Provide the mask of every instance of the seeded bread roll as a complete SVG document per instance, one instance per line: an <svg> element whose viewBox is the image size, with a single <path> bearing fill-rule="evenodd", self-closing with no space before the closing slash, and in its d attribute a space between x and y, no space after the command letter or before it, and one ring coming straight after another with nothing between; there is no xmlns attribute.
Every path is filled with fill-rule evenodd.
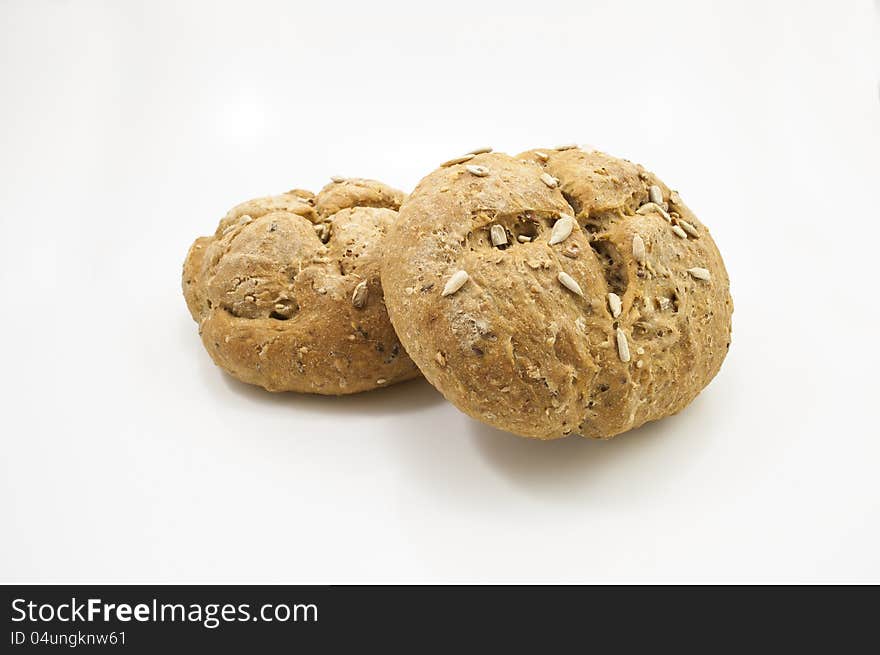
<svg viewBox="0 0 880 655"><path fill-rule="evenodd" d="M275 391L294 391L333 395L355 393L418 376L417 369L401 347L387 317L379 275L381 254L387 229L396 221L404 194L373 180L349 179L330 183L316 195L297 189L278 196L250 200L232 209L221 221L214 235L195 239L183 267L183 292L190 312L198 324L203 343L216 364L237 379Z"/></svg>
<svg viewBox="0 0 880 655"><path fill-rule="evenodd" d="M529 438L552 439L574 433L595 438L607 438L681 410L707 385L719 369L729 347L732 307L726 270L708 231L674 192L641 166L597 152L572 147L529 151L515 158L495 152L452 161L425 177L403 205L385 251L382 275L389 315L404 347L428 380L462 411L491 425Z"/></svg>

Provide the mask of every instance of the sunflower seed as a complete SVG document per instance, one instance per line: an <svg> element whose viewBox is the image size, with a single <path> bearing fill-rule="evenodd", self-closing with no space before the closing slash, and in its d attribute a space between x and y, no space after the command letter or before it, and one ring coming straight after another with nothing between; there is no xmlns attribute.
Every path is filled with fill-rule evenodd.
<svg viewBox="0 0 880 655"><path fill-rule="evenodd" d="M335 175L330 178L333 183L341 183L346 181L346 177L338 176Z"/></svg>
<svg viewBox="0 0 880 655"><path fill-rule="evenodd" d="M634 234L632 241L632 252L634 257L638 264L644 265L646 260L646 248L643 238L638 234Z"/></svg>
<svg viewBox="0 0 880 655"><path fill-rule="evenodd" d="M468 154L448 160L440 165L441 168L443 168L463 163L470 160L474 158L475 154L469 152Z"/></svg>
<svg viewBox="0 0 880 655"><path fill-rule="evenodd" d="M478 177L486 177L489 173L488 169L485 167L477 165L467 165L466 167L467 171L474 175Z"/></svg>
<svg viewBox="0 0 880 655"><path fill-rule="evenodd" d="M651 185L649 188L649 197L650 201L660 205L663 203L663 197L661 189L658 185Z"/></svg>
<svg viewBox="0 0 880 655"><path fill-rule="evenodd" d="M508 243L506 232L502 226L497 224L493 224L490 229L490 236L492 245L497 247Z"/></svg>
<svg viewBox="0 0 880 655"><path fill-rule="evenodd" d="M671 222L671 216L663 207L653 202L648 202L640 206L635 212L640 215L645 215L654 212L659 213L667 222Z"/></svg>
<svg viewBox="0 0 880 655"><path fill-rule="evenodd" d="M525 235L519 235L517 238L520 243L526 243L531 241L531 237L529 237Z"/></svg>
<svg viewBox="0 0 880 655"><path fill-rule="evenodd" d="M367 280L362 280L354 289L352 297L352 303L355 308L360 309L366 305L369 291L367 284Z"/></svg>
<svg viewBox="0 0 880 655"><path fill-rule="evenodd" d="M670 196L670 200L673 204L677 205L681 205L682 203L681 198L678 192L676 191L671 191Z"/></svg>
<svg viewBox="0 0 880 655"><path fill-rule="evenodd" d="M689 223L682 220L678 220L678 223L685 232L692 237L697 238L699 234L695 227Z"/></svg>
<svg viewBox="0 0 880 655"><path fill-rule="evenodd" d="M687 239L687 234L684 229L683 229L678 225L673 225L672 228L673 233L677 236L683 239Z"/></svg>
<svg viewBox="0 0 880 655"><path fill-rule="evenodd" d="M543 172L540 177L541 181L545 183L548 187L552 189L557 187L559 183L559 180L548 173Z"/></svg>
<svg viewBox="0 0 880 655"><path fill-rule="evenodd" d="M620 297L615 293L612 292L608 294L608 302L612 317L616 319L620 316L622 309L622 303Z"/></svg>
<svg viewBox="0 0 880 655"><path fill-rule="evenodd" d="M463 270L459 270L452 275L447 281L441 293L441 296L447 296L455 293L468 281L469 277L468 273Z"/></svg>
<svg viewBox="0 0 880 655"><path fill-rule="evenodd" d="M573 229L574 223L574 217L564 214L554 223L549 241L549 245L554 245L565 241L570 235Z"/></svg>
<svg viewBox="0 0 880 655"><path fill-rule="evenodd" d="M383 378L380 378L376 380L376 384L381 385L385 384L387 381L387 380Z"/></svg>
<svg viewBox="0 0 880 655"><path fill-rule="evenodd" d="M559 146L558 146L554 148L554 150L559 151L563 151L578 148L577 144L567 144Z"/></svg>
<svg viewBox="0 0 880 655"><path fill-rule="evenodd" d="M558 281L565 287L577 295L583 297L583 292L577 281L573 279L570 275L563 271L560 271L557 276Z"/></svg>
<svg viewBox="0 0 880 655"><path fill-rule="evenodd" d="M246 225L252 222L253 218L252 217L248 215L244 215L238 221L240 225Z"/></svg>
<svg viewBox="0 0 880 655"><path fill-rule="evenodd" d="M483 154L492 152L493 148L489 147L481 147L483 148L478 148L468 152L467 154L474 155Z"/></svg>
<svg viewBox="0 0 880 655"><path fill-rule="evenodd" d="M446 359L444 355L441 351L437 351L435 355L435 360L438 364L439 366L444 367L445 367L446 363Z"/></svg>
<svg viewBox="0 0 880 655"><path fill-rule="evenodd" d="M699 267L692 268L686 270L693 278L700 280L707 281L711 280L711 274L707 269Z"/></svg>
<svg viewBox="0 0 880 655"><path fill-rule="evenodd" d="M622 362L629 362L631 358L627 339L625 334L621 328L617 328L616 333L616 339L619 356Z"/></svg>
<svg viewBox="0 0 880 655"><path fill-rule="evenodd" d="M539 151L535 151L534 153L537 158L543 162L547 162L549 159L549 155L543 152Z"/></svg>

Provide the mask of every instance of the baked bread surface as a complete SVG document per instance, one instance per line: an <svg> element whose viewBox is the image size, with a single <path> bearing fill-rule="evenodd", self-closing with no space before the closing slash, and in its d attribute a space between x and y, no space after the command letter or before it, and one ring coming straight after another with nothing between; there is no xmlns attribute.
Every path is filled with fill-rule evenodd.
<svg viewBox="0 0 880 655"><path fill-rule="evenodd" d="M183 293L191 315L198 324L202 341L215 363L235 378L274 391L292 391L334 395L353 393L387 385L419 375L397 339L386 313L380 277L380 262L387 232L396 219L404 194L379 182L361 179L338 180L327 185L316 195L300 189L243 203L228 211L212 236L198 238L190 248L183 267Z"/></svg>
<svg viewBox="0 0 880 655"><path fill-rule="evenodd" d="M530 438L551 439L573 434L604 439L682 410L709 382L720 368L730 343L732 303L726 269L708 230L664 183L641 166L595 151L571 147L531 150L515 157L487 152L440 168L424 178L400 209L400 217L389 236L382 267L382 281L390 317L402 343L427 379L463 412L494 426Z"/></svg>

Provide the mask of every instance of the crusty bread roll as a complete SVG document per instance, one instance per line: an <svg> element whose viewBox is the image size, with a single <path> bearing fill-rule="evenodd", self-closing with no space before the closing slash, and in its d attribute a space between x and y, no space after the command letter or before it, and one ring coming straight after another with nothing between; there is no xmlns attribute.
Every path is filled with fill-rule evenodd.
<svg viewBox="0 0 880 655"><path fill-rule="evenodd" d="M234 207L221 221L214 235L197 239L189 251L183 269L183 292L189 309L199 328L203 343L217 365L239 380L275 391L293 391L326 394L348 394L384 386L419 375L417 369L402 348L387 318L379 274L380 262L386 231L394 222L404 194L376 181L358 179L336 180L316 194L296 189L281 195L253 200Z"/></svg>
<svg viewBox="0 0 880 655"><path fill-rule="evenodd" d="M604 439L681 410L709 383L718 370L729 348L732 306L726 269L708 230L669 188L640 166L593 150L568 147L532 150L515 157L486 152L452 161L425 177L405 203L387 241L381 279L391 320L405 348L428 380L462 411L491 425L527 437L551 439L573 434Z"/></svg>

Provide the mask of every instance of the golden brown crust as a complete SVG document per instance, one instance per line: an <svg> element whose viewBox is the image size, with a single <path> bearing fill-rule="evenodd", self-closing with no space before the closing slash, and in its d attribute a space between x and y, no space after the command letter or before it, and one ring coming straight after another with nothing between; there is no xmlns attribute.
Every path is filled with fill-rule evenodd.
<svg viewBox="0 0 880 655"><path fill-rule="evenodd" d="M188 308L198 324L204 345L216 363L237 379L275 391L294 391L327 394L348 394L383 386L417 376L419 372L403 350L388 320L379 276L381 252L387 230L395 222L404 194L372 180L353 179L327 185L317 196L299 189L277 196L255 199L236 206L222 219L214 236L198 238L190 249L183 267L183 289Z"/></svg>
<svg viewBox="0 0 880 655"><path fill-rule="evenodd" d="M344 208L357 207L390 208L398 210L406 195L402 192L382 184L378 184L373 181L355 178L330 183L323 188L315 198L315 208L319 215L323 217L330 216Z"/></svg>
<svg viewBox="0 0 880 655"><path fill-rule="evenodd" d="M576 149L537 149L514 158L496 153L479 155L463 163L440 168L423 179L404 205L386 248L382 274L389 314L403 345L429 381L462 411L495 426L524 436L549 439L576 433L603 439L676 412L688 404L718 371L729 344L732 306L726 269L708 231L664 184L641 167L604 154ZM570 235L550 246L554 223L565 214L575 218ZM462 269L469 277L457 291L442 295L451 276ZM647 205L650 186L657 185L667 209ZM506 244L492 245L491 226L501 226ZM617 317L609 303L609 292L619 295L621 308ZM702 272L705 268L711 279L698 279Z"/></svg>

